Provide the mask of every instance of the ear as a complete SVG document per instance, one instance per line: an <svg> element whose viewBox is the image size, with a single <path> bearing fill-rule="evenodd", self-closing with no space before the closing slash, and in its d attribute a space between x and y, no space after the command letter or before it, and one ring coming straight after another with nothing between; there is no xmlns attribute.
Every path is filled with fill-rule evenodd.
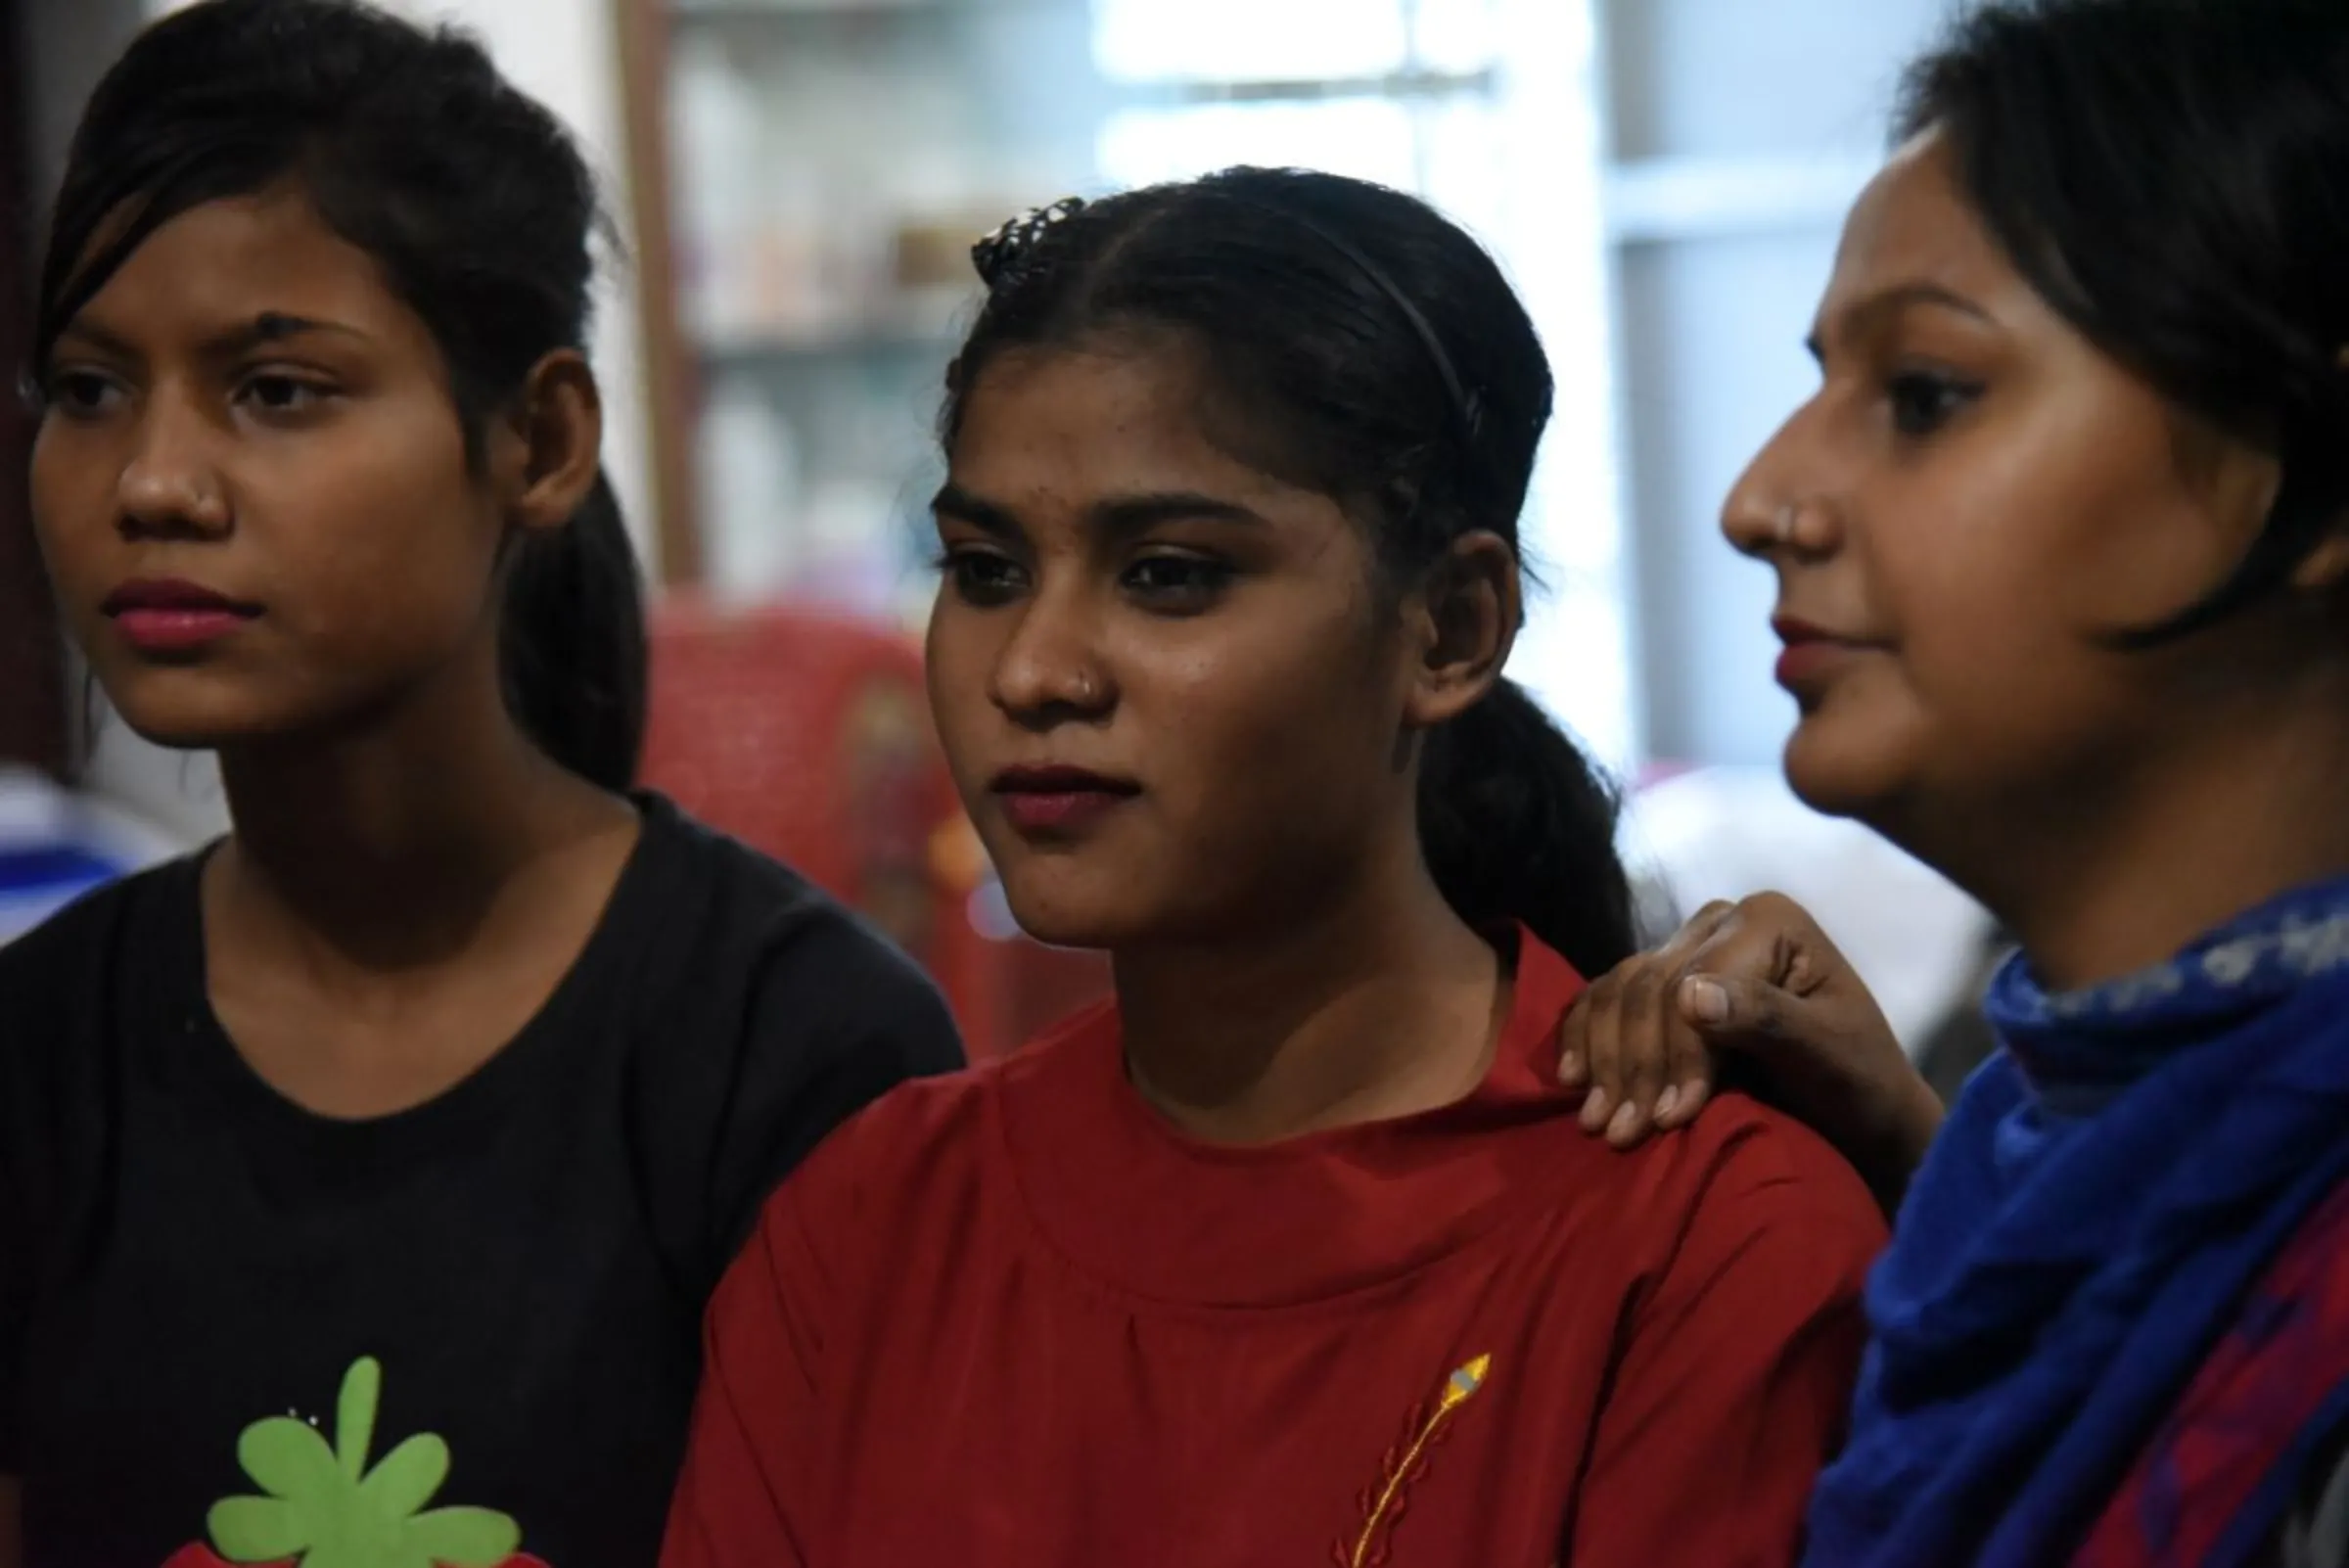
<svg viewBox="0 0 2349 1568"><path fill-rule="evenodd" d="M1520 569L1514 549L1497 533L1479 530L1462 534L1435 566L1408 605L1418 656L1411 672L1405 714L1406 727L1429 729L1451 720L1483 699L1500 676L1522 619Z"/></svg>
<svg viewBox="0 0 2349 1568"><path fill-rule="evenodd" d="M2337 528L2314 547L2293 571L2291 581L2294 588L2306 592L2334 593L2349 585L2349 532Z"/></svg>
<svg viewBox="0 0 2349 1568"><path fill-rule="evenodd" d="M2292 585L2299 590L2332 594L2349 585L2349 515L2336 520L2332 531L2304 557L2292 575ZM2349 375L2349 347L2344 347L2336 357L2336 368Z"/></svg>
<svg viewBox="0 0 2349 1568"><path fill-rule="evenodd" d="M499 477L509 519L517 528L547 531L567 525L588 495L600 467L603 419L600 391L585 357L575 348L550 352L532 368L500 425L502 454Z"/></svg>

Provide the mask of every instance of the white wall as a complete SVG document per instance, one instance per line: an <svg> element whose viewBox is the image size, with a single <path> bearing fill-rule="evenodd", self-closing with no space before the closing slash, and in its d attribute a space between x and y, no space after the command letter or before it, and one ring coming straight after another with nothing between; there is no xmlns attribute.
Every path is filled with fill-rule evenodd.
<svg viewBox="0 0 2349 1568"><path fill-rule="evenodd" d="M1644 737L1652 759L1774 765L1794 711L1771 678L1776 644L1766 625L1774 586L1768 572L1731 554L1717 530L1721 501L1750 456L1817 383L1800 346L1829 269L1844 210L1881 157L1897 73L1949 14L1948 0L1600 0L1611 144L1610 210L1615 230L1618 377Z"/></svg>

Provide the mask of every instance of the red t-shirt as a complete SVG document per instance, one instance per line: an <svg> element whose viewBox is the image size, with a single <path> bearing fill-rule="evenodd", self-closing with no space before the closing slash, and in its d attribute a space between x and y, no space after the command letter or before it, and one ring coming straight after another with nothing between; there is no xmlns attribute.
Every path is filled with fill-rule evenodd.
<svg viewBox="0 0 2349 1568"><path fill-rule="evenodd" d="M1619 1155L1584 1133L1552 1076L1554 1027L1583 983L1558 956L1526 936L1505 1033L1487 1082L1462 1103L1422 1115L1250 1148L1206 1147L1165 1125L1127 1083L1115 1011L1096 1009L1008 1061L898 1089L835 1134L782 1188L711 1307L704 1388L664 1554L666 1568L1543 1568L1791 1563L1811 1481L1839 1436L1864 1334L1858 1292L1884 1235L1875 1205L1845 1164L1805 1129L1740 1098L1723 1098L1690 1130Z"/></svg>

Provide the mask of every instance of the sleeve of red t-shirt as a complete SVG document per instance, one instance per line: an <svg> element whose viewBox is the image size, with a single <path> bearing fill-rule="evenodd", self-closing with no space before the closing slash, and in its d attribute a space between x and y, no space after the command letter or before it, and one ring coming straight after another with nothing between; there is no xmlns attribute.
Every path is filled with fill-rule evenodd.
<svg viewBox="0 0 2349 1568"><path fill-rule="evenodd" d="M1657 1563L1703 1563L1709 1568L1781 1568L1799 1556L1803 1516L1816 1476L1841 1440L1865 1336L1861 1298L1865 1272L1885 1239L1879 1212L1855 1175L1824 1146L1796 1127L1757 1118L1730 1133L1714 1156L1679 1242L1637 1309L1590 1449L1594 1456L1561 1560L1575 1568L1650 1568Z"/></svg>
<svg viewBox="0 0 2349 1568"><path fill-rule="evenodd" d="M811 1446L825 1338L822 1304L833 1295L832 1261L815 1241L806 1216L853 1199L841 1179L844 1137L852 1140L853 1122L778 1189L713 1298L705 1325L705 1362L685 1461L671 1506L661 1568L804 1568L808 1560L806 1478L816 1473Z"/></svg>

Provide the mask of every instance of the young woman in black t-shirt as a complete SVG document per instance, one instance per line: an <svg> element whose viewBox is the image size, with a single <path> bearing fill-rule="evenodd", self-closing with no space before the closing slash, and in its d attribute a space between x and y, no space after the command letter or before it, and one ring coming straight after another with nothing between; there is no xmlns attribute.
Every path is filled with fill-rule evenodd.
<svg viewBox="0 0 2349 1568"><path fill-rule="evenodd" d="M503 81L476 44L339 0L210 0L151 28L98 87L74 142L40 286L33 512L63 616L122 720L157 743L218 750L234 830L208 853L103 891L0 956L0 1564L417 1560L484 1568L525 1552L556 1568L650 1561L687 1424L703 1302L768 1186L837 1120L898 1080L956 1060L950 1022L913 968L794 875L628 792L642 729L644 637L631 550L600 470L598 389L583 352L597 214L591 175L551 115Z"/></svg>

